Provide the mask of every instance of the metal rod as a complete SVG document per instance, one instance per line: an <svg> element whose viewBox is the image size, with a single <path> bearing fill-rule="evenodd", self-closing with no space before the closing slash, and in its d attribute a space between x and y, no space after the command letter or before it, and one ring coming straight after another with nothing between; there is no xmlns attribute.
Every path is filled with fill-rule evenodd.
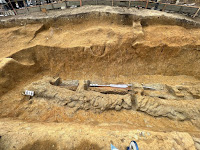
<svg viewBox="0 0 200 150"><path fill-rule="evenodd" d="M16 16L17 14L17 13L12 4L10 0L9 1L9 2L15 14Z"/></svg>

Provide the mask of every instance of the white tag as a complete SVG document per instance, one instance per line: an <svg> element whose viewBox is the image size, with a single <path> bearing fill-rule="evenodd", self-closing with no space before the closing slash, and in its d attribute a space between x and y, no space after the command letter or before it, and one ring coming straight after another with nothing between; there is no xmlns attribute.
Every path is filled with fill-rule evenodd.
<svg viewBox="0 0 200 150"><path fill-rule="evenodd" d="M25 95L30 96L34 96L34 91L31 91L25 90Z"/></svg>

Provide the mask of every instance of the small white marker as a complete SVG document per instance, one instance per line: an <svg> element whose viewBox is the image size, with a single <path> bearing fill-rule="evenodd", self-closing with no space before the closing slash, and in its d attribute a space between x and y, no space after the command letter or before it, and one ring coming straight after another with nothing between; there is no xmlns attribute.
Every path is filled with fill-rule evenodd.
<svg viewBox="0 0 200 150"><path fill-rule="evenodd" d="M34 96L34 91L25 90L25 95L30 96Z"/></svg>

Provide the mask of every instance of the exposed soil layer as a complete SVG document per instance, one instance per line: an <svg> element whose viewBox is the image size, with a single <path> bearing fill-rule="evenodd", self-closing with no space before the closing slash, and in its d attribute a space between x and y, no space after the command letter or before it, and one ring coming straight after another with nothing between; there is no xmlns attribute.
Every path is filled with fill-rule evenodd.
<svg viewBox="0 0 200 150"><path fill-rule="evenodd" d="M70 17L68 12L63 12L58 16L46 18L40 16L27 20L19 18L12 24L13 18L1 20L0 37L0 126L0 149L6 150L15 149L98 149L109 149L111 142L120 149L124 149L131 140L136 140L140 148L145 150L152 149L187 149L191 150L200 149L200 79L200 32L199 23L180 17L171 17L165 13L157 14L134 14L137 10L107 7L101 12L87 13L86 8L90 10L90 6L72 10ZM95 88L87 86L89 82L101 84L133 84L130 89ZM35 91L35 96L31 98L23 95L24 90L31 90Z"/></svg>

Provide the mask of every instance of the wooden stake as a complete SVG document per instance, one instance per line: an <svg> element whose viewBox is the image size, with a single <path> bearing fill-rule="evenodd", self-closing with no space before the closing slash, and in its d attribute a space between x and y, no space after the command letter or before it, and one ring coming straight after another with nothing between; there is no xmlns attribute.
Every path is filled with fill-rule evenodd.
<svg viewBox="0 0 200 150"><path fill-rule="evenodd" d="M82 0L80 0L80 6L82 6Z"/></svg>
<svg viewBox="0 0 200 150"><path fill-rule="evenodd" d="M149 8L148 7L149 0L146 0L146 4L145 9Z"/></svg>
<svg viewBox="0 0 200 150"><path fill-rule="evenodd" d="M112 0L112 7L114 4L114 0Z"/></svg>

